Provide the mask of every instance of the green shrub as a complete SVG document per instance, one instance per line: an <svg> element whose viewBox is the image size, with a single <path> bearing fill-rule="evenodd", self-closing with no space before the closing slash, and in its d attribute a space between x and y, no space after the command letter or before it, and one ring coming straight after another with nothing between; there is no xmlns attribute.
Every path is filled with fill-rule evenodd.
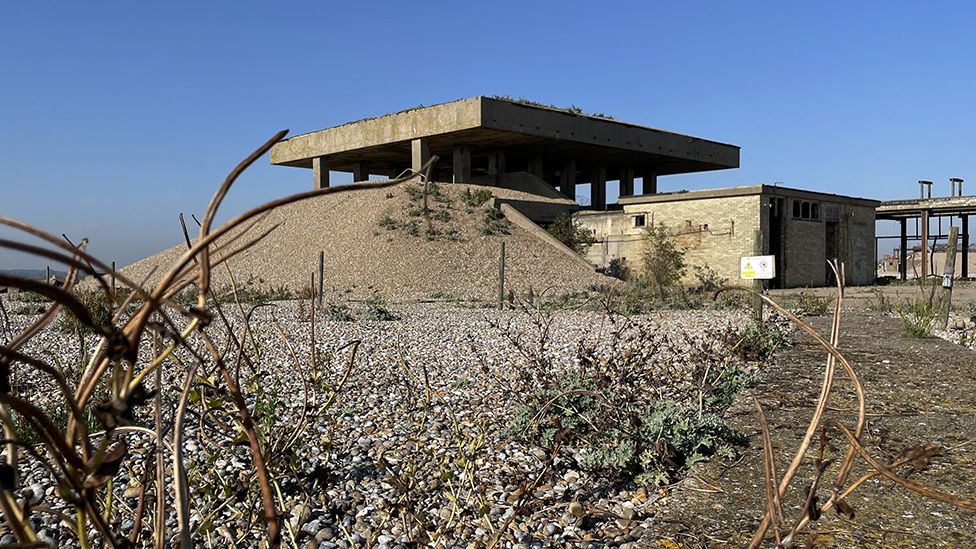
<svg viewBox="0 0 976 549"><path fill-rule="evenodd" d="M461 198L464 204L469 208L475 208L480 206L492 198L493 198L492 192L486 189L479 189L473 192L468 188L461 194Z"/></svg>
<svg viewBox="0 0 976 549"><path fill-rule="evenodd" d="M376 321L390 321L399 319L396 315L388 309L386 300L378 294L374 294L364 301L366 309L360 317L361 320Z"/></svg>
<svg viewBox="0 0 976 549"><path fill-rule="evenodd" d="M380 219L378 223L379 227L383 228L389 231L392 231L396 229L398 225L394 219L388 215L387 215Z"/></svg>
<svg viewBox="0 0 976 549"><path fill-rule="evenodd" d="M594 232L574 220L570 215L564 214L559 214L552 223L547 226L546 231L555 238L580 255L584 255L589 247L597 241L594 236Z"/></svg>
<svg viewBox="0 0 976 549"><path fill-rule="evenodd" d="M494 208L486 208L483 219L483 223L479 230L480 234L486 236L503 234L505 235L510 234L510 228L511 224L501 211Z"/></svg>
<svg viewBox="0 0 976 549"><path fill-rule="evenodd" d="M666 297L666 293L668 289L678 284L686 272L686 265L684 257L685 249L679 246L675 238L662 223L644 228L647 238L641 259L643 270L641 275L657 292L662 299Z"/></svg>
<svg viewBox="0 0 976 549"><path fill-rule="evenodd" d="M623 258L612 258L603 270L603 274L622 280L626 280L630 279L630 270Z"/></svg>
<svg viewBox="0 0 976 549"><path fill-rule="evenodd" d="M767 360L777 349L792 346L792 340L789 332L779 324L768 322L760 322L754 321L746 328L738 349L746 360Z"/></svg>
<svg viewBox="0 0 976 549"><path fill-rule="evenodd" d="M732 457L743 437L724 423L720 415L752 378L723 354L733 347L734 330L714 329L703 344L670 336L653 334L634 325L632 332L616 336L609 350L580 346L573 367L566 369L556 367L552 360L528 348L520 349L529 360L519 368L512 392L524 391L504 434L551 451L555 448L566 448L580 466L609 481L659 485L672 482L687 467L712 455ZM658 369L662 367L685 372L695 383L683 383Z"/></svg>
<svg viewBox="0 0 976 549"><path fill-rule="evenodd" d="M707 265L694 267L695 277L698 283L697 290L701 292L714 292L724 287L728 286L729 282L727 278L721 276L713 269Z"/></svg>
<svg viewBox="0 0 976 549"><path fill-rule="evenodd" d="M336 299L331 299L323 304L323 314L327 320L337 322L345 322L351 321L355 320L346 303L343 302Z"/></svg>

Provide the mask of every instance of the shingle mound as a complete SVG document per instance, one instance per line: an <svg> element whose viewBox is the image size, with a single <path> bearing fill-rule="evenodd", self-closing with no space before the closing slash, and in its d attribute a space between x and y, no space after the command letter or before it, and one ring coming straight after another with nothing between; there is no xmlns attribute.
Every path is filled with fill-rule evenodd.
<svg viewBox="0 0 976 549"><path fill-rule="evenodd" d="M456 184L438 184L428 197L429 217L423 215L423 197L418 183L408 183L395 187L325 195L276 209L245 235L227 246L229 236L217 241L218 249L223 241L228 252L276 224L281 225L249 249L233 257L227 262L238 284L264 288L286 288L298 293L310 287L312 274L318 271L319 251L325 251L325 290L356 298L378 293L389 300L421 300L436 294L472 299L493 299L497 294L499 243L506 244L506 288L516 292L565 291L581 291L595 284L610 284L615 280L595 272L557 247L509 221L487 202L481 202L488 194L499 199L544 201L548 199L508 189ZM124 268L121 273L140 281L155 267L159 267L149 280L150 285L187 249L182 243ZM227 270L221 266L213 270L213 286L219 288L230 283Z"/></svg>

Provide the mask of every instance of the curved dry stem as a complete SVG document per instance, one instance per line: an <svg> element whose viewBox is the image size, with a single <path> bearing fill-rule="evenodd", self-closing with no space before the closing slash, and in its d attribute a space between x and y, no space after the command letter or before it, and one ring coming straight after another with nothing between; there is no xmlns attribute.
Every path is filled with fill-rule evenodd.
<svg viewBox="0 0 976 549"><path fill-rule="evenodd" d="M857 453L873 468L881 474L898 484L920 495L958 507L972 510L976 510L976 500L966 499L933 489L921 484L900 476L875 460L859 441L857 437L838 420L833 420L831 423L840 430Z"/></svg>

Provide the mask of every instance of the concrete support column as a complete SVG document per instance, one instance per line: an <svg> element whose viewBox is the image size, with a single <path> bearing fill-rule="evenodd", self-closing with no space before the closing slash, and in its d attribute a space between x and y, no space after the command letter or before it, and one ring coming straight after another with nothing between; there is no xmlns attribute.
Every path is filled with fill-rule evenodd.
<svg viewBox="0 0 976 549"><path fill-rule="evenodd" d="M907 280L907 219L901 219L900 222L899 258L899 271L901 280Z"/></svg>
<svg viewBox="0 0 976 549"><path fill-rule="evenodd" d="M364 161L354 163L353 178L353 182L368 181L369 179L369 163Z"/></svg>
<svg viewBox="0 0 976 549"><path fill-rule="evenodd" d="M319 157L314 157L312 160L313 178L313 189L318 189L327 188L330 186L329 163L328 157L323 156Z"/></svg>
<svg viewBox="0 0 976 549"><path fill-rule="evenodd" d="M427 139L420 138L411 140L411 168L418 173L424 165L430 160L429 143Z"/></svg>
<svg viewBox="0 0 976 549"><path fill-rule="evenodd" d="M643 182L642 185L642 195L648 195L657 193L657 175L652 172L645 172L642 177Z"/></svg>
<svg viewBox="0 0 976 549"><path fill-rule="evenodd" d="M606 207L606 166L601 164L593 170L591 178L591 207L598 210L604 210Z"/></svg>
<svg viewBox="0 0 976 549"><path fill-rule="evenodd" d="M531 174L541 179L544 177L544 172L543 159L542 155L533 155L529 158L527 171Z"/></svg>
<svg viewBox="0 0 976 549"><path fill-rule="evenodd" d="M921 239L922 243L921 248L921 268L920 275L923 280L927 278L928 274L928 246L929 224L929 214L928 210L921 210Z"/></svg>
<svg viewBox="0 0 976 549"><path fill-rule="evenodd" d="M560 172L560 192L569 198L575 201L576 199L576 165L575 160L569 160L564 163L562 170Z"/></svg>
<svg viewBox="0 0 976 549"><path fill-rule="evenodd" d="M619 192L620 196L632 196L634 193L634 170L631 168L622 168L619 182L620 184L620 188Z"/></svg>
<svg viewBox="0 0 976 549"><path fill-rule="evenodd" d="M499 151L489 151L488 156L488 176L496 176L500 173L499 166L499 157L505 155Z"/></svg>
<svg viewBox="0 0 976 549"><path fill-rule="evenodd" d="M470 183L471 179L471 154L470 147L466 146L455 146L453 149L453 170L455 183Z"/></svg>
<svg viewBox="0 0 976 549"><path fill-rule="evenodd" d="M969 215L967 214L961 217L961 238L962 248L961 255L962 267L961 276L964 278L968 278L969 274L969 249L970 245L969 226Z"/></svg>

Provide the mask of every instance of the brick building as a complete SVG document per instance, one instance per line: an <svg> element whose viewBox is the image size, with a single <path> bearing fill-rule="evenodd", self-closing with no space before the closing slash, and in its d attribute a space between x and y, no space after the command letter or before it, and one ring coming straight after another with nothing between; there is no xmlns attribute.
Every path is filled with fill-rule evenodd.
<svg viewBox="0 0 976 549"><path fill-rule="evenodd" d="M615 258L633 270L640 270L640 258L647 240L646 226L662 224L687 251L685 256L689 266L684 283L695 284L694 266L707 266L732 282L739 279L740 257L751 255L776 255L776 278L769 283L771 287L824 286L832 282L826 260L835 257L845 263L847 284L869 284L875 279L875 210L879 201L766 185L620 197L621 210L609 211L581 211L575 214L575 220L593 231L599 242L589 248L587 259L596 265L606 266Z"/></svg>

